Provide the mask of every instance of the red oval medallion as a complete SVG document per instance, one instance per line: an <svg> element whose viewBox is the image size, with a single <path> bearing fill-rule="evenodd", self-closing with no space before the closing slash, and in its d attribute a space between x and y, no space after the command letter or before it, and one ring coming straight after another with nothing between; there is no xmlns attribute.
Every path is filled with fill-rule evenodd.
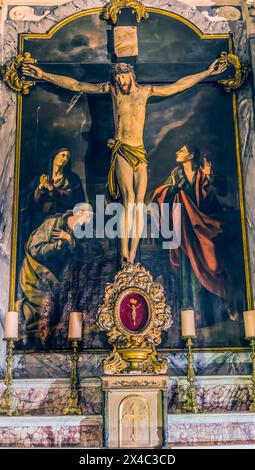
<svg viewBox="0 0 255 470"><path fill-rule="evenodd" d="M123 297L120 303L119 308L119 312L120 320L125 328L129 330L134 332L141 331L146 325L148 321L149 315L149 309L148 304L144 296L138 293L134 292L135 293L129 293Z"/></svg>

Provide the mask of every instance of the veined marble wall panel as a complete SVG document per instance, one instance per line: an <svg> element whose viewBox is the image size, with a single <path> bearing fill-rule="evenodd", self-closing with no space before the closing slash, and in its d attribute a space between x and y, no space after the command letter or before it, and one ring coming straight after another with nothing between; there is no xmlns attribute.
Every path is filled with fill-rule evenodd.
<svg viewBox="0 0 255 470"><path fill-rule="evenodd" d="M169 429L169 443L171 447L180 446L220 445L243 444L243 445L252 444L254 449L255 436L254 413L234 413L230 414L204 414L192 415L192 420L190 414L180 416L174 415L169 415L168 419Z"/></svg>

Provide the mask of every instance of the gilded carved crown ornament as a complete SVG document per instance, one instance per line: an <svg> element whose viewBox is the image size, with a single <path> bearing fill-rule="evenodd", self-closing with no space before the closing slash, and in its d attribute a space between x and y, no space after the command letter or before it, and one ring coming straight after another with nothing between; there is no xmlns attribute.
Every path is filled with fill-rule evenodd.
<svg viewBox="0 0 255 470"><path fill-rule="evenodd" d="M163 286L154 281L150 273L138 263L134 265L127 264L116 275L113 282L106 285L103 305L99 306L97 317L97 323L101 331L106 331L109 343L113 345L113 350L105 359L103 365L105 373L112 374L127 372L140 372L160 374L167 372L167 360L156 351L156 346L160 344L162 332L170 327L172 323L171 310L166 304Z"/></svg>
<svg viewBox="0 0 255 470"><path fill-rule="evenodd" d="M242 61L238 56L232 53L227 54L225 51L220 54L219 61L222 62L226 62L228 66L233 66L235 71L234 74L231 78L223 79L219 80L218 83L223 86L224 90L228 93L237 89L241 87L245 81L249 73L249 67L247 63Z"/></svg>
<svg viewBox="0 0 255 470"><path fill-rule="evenodd" d="M15 57L13 57L6 62L2 68L1 73L3 78L3 82L13 91L24 95L28 95L30 91L30 88L36 85L36 82L29 80L22 76L20 69L23 64L34 64L38 61L32 58L31 54L28 51L23 54L19 54Z"/></svg>
<svg viewBox="0 0 255 470"><path fill-rule="evenodd" d="M104 14L104 19L107 20L111 20L113 24L117 24L118 14L122 11L120 10L124 8L128 8L132 9L132 13L135 14L137 23L139 23L143 18L146 19L149 17L149 13L146 11L146 7L143 5L141 1L137 0L112 0L108 5Z"/></svg>

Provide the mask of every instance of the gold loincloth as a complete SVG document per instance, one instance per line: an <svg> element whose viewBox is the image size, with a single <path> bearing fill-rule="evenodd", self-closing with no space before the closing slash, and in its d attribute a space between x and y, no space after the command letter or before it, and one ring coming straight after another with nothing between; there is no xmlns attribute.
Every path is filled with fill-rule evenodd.
<svg viewBox="0 0 255 470"><path fill-rule="evenodd" d="M144 146L135 147L128 144L123 143L118 140L110 139L108 142L108 147L112 150L111 161L110 169L108 175L108 186L110 194L112 198L117 199L120 195L120 190L115 171L116 161L118 155L124 158L131 167L135 173L136 172L140 164L147 163L147 153Z"/></svg>

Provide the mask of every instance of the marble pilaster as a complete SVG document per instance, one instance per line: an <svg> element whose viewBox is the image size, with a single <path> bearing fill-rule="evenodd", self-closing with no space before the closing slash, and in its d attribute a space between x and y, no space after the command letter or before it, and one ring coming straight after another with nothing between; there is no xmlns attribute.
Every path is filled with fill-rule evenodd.
<svg viewBox="0 0 255 470"><path fill-rule="evenodd" d="M100 448L102 445L102 416L81 416L43 417L29 417L18 417L14 418L0 417L0 447L21 447L23 448L44 447L48 448L67 447Z"/></svg>

